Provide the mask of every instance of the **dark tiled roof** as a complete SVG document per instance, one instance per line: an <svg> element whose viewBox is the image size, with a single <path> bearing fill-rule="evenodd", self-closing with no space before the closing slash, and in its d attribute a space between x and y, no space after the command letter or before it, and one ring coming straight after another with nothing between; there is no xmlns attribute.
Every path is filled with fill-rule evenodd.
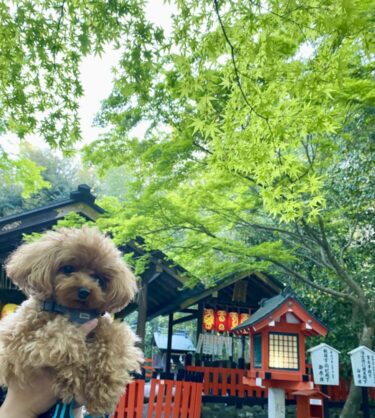
<svg viewBox="0 0 375 418"><path fill-rule="evenodd" d="M326 328L326 326L316 317L311 313L290 289L285 289L282 293L271 298L260 302L261 307L247 320L240 325L233 329L234 332L248 328L254 325L262 320L275 311L289 299L293 299L319 323Z"/></svg>
<svg viewBox="0 0 375 418"><path fill-rule="evenodd" d="M95 204L95 196L91 194L91 190L89 186L85 184L82 184L78 186L77 190L71 192L69 198L53 202L49 204L26 211L5 217L0 218L0 225L7 224L11 222L15 222L19 220L48 210L52 210L58 208L77 202L82 202L87 204L97 211L99 213L105 213L104 209L99 206Z"/></svg>
<svg viewBox="0 0 375 418"><path fill-rule="evenodd" d="M37 208L9 216L0 218L0 254L8 254L22 242L23 238L23 234L29 234L33 232L42 232L51 228L70 211L74 210L89 220L93 220L105 211L95 203L95 196L91 194L90 187L84 184L78 186L77 190L70 193L70 198L59 200Z"/></svg>
<svg viewBox="0 0 375 418"><path fill-rule="evenodd" d="M267 316L274 311L285 302L290 295L279 294L265 301L261 301L262 305L250 318L234 329L235 330L244 328L253 325L261 320Z"/></svg>

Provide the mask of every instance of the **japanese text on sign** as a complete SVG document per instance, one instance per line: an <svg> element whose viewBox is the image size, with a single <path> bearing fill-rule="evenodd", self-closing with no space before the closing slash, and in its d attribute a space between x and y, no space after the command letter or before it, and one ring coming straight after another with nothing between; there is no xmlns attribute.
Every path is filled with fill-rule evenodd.
<svg viewBox="0 0 375 418"><path fill-rule="evenodd" d="M375 387L375 352L364 346L361 346L350 352L353 375L354 379L354 383L356 386L367 387Z"/></svg>
<svg viewBox="0 0 375 418"><path fill-rule="evenodd" d="M311 354L314 382L315 384L326 385L339 385L339 352L335 349L326 344L323 343L309 350L308 350Z"/></svg>

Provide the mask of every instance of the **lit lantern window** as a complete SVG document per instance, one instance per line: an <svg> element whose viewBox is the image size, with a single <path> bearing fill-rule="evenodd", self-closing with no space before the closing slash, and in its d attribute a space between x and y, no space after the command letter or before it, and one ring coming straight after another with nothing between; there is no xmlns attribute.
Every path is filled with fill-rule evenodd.
<svg viewBox="0 0 375 418"><path fill-rule="evenodd" d="M282 369L299 370L298 338L298 334L273 333L269 333L269 368Z"/></svg>
<svg viewBox="0 0 375 418"><path fill-rule="evenodd" d="M254 367L257 368L261 368L262 366L262 335L260 334L255 334L254 337Z"/></svg>

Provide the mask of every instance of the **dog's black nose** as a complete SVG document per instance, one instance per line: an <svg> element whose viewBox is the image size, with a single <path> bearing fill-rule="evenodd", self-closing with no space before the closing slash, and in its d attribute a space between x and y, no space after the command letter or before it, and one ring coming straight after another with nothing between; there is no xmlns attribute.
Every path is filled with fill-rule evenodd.
<svg viewBox="0 0 375 418"><path fill-rule="evenodd" d="M89 296L91 292L91 290L87 288L83 287L78 289L78 295L79 299L84 300L86 300Z"/></svg>

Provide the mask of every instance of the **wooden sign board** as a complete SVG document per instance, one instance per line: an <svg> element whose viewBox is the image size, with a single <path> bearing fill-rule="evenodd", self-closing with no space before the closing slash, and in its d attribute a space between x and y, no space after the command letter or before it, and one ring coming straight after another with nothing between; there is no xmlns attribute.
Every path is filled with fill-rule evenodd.
<svg viewBox="0 0 375 418"><path fill-rule="evenodd" d="M313 371L314 383L321 385L339 385L339 351L332 347L324 343L323 343L308 350L310 352L311 356Z"/></svg>
<svg viewBox="0 0 375 418"><path fill-rule="evenodd" d="M355 386L366 387L375 387L375 352L364 346L361 346L353 350L348 353L351 357L352 370L354 379Z"/></svg>

